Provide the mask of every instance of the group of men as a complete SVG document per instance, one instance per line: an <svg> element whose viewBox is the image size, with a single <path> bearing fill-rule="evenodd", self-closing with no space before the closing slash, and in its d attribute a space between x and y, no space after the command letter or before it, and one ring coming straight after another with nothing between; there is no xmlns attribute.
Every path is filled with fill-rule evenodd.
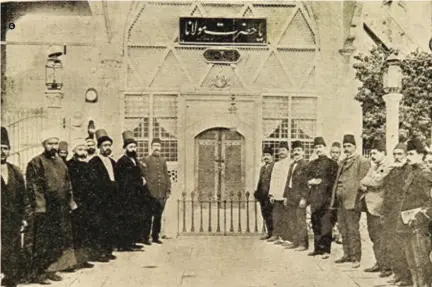
<svg viewBox="0 0 432 287"><path fill-rule="evenodd" d="M406 143L398 143L393 150L393 160L387 157L385 141L374 141L368 160L357 152L356 142L353 135L344 135L342 147L345 157L340 161L341 145L337 142L333 143L330 152L330 157L325 153L326 143L322 137L315 137L314 142L314 156L308 163L304 158L304 148L301 141L292 142L292 160L289 154L289 147L287 143L282 143L279 148L279 161L274 162L272 149L264 146L263 155L264 164L261 168L255 198L259 201L267 232L261 239L298 251L308 250L309 244L306 217L306 207L310 205L312 229L314 236L314 247L309 256L320 256L324 259L330 258L333 229L336 223L342 236L343 256L334 262L338 264L351 263L353 268L359 268L362 254L360 232L360 222L362 211L366 214L368 233L373 245L376 264L364 272L379 272L380 277L395 276L388 281L398 286L432 287L432 154L428 153L427 147L418 139L413 139Z"/></svg>
<svg viewBox="0 0 432 287"><path fill-rule="evenodd" d="M11 148L7 130L2 126L1 131L1 237L2 243L1 265L3 276L2 285L12 287L23 281L48 285L53 281L63 280L56 272L74 272L79 268L91 268L95 265L88 262L108 262L117 258L112 251L140 251L144 245L161 244L160 236L162 215L166 201L172 192L166 161L161 155L161 140L156 138L151 142L151 154L139 162L137 152L138 142L134 139L132 130L123 132L123 143L124 155L116 162L112 157L112 147L113 141L103 129L96 130L96 141L92 137L75 140L72 145L73 156L68 160L67 143L59 141L58 134L50 130L42 132L41 141L44 151L29 162L24 177L20 169L7 161ZM99 151L96 154L96 144Z"/></svg>

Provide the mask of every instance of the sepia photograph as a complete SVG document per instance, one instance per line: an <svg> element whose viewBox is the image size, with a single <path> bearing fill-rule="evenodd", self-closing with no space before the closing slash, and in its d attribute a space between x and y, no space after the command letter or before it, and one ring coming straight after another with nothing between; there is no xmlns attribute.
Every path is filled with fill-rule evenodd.
<svg viewBox="0 0 432 287"><path fill-rule="evenodd" d="M44 0L1 0L1 256L0 273L1 286L12 287L229 287L371 287L399 286L432 287L432 0L328 0L82 0L76 1Z"/></svg>

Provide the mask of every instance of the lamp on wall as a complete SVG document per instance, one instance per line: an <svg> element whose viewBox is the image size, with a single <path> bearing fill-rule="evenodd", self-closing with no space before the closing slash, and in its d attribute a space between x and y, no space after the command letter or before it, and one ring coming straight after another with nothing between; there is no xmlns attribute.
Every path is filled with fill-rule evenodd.
<svg viewBox="0 0 432 287"><path fill-rule="evenodd" d="M60 57L64 54L64 47L52 46L48 51L48 56L46 61L45 70L45 76L46 86L48 90L53 91L58 91L62 89L63 85L63 78L62 80L63 72L63 65L62 61Z"/></svg>

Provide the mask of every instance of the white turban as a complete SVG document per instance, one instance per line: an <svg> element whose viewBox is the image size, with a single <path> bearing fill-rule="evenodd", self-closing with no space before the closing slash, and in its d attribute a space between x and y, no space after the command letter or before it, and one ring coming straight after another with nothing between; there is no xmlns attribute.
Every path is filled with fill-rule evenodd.
<svg viewBox="0 0 432 287"><path fill-rule="evenodd" d="M59 133L60 132L54 129L46 129L48 130L43 130L40 134L40 142L43 143L49 139L56 138L58 140L60 140Z"/></svg>
<svg viewBox="0 0 432 287"><path fill-rule="evenodd" d="M74 151L77 147L82 146L83 146L87 147L86 142L84 138L77 138L73 140L72 145L72 150Z"/></svg>

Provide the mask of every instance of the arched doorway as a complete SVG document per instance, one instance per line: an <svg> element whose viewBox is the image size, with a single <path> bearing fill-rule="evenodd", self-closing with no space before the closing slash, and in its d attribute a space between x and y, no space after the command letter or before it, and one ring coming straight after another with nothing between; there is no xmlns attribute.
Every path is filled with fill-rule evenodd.
<svg viewBox="0 0 432 287"><path fill-rule="evenodd" d="M195 137L195 178L197 190L196 191L201 199L206 199L210 196L216 199L220 196L222 200L229 198L230 194L236 195L239 191L244 192L245 186L245 161L244 157L245 153L244 137L237 132L224 128L212 128L201 133Z"/></svg>

